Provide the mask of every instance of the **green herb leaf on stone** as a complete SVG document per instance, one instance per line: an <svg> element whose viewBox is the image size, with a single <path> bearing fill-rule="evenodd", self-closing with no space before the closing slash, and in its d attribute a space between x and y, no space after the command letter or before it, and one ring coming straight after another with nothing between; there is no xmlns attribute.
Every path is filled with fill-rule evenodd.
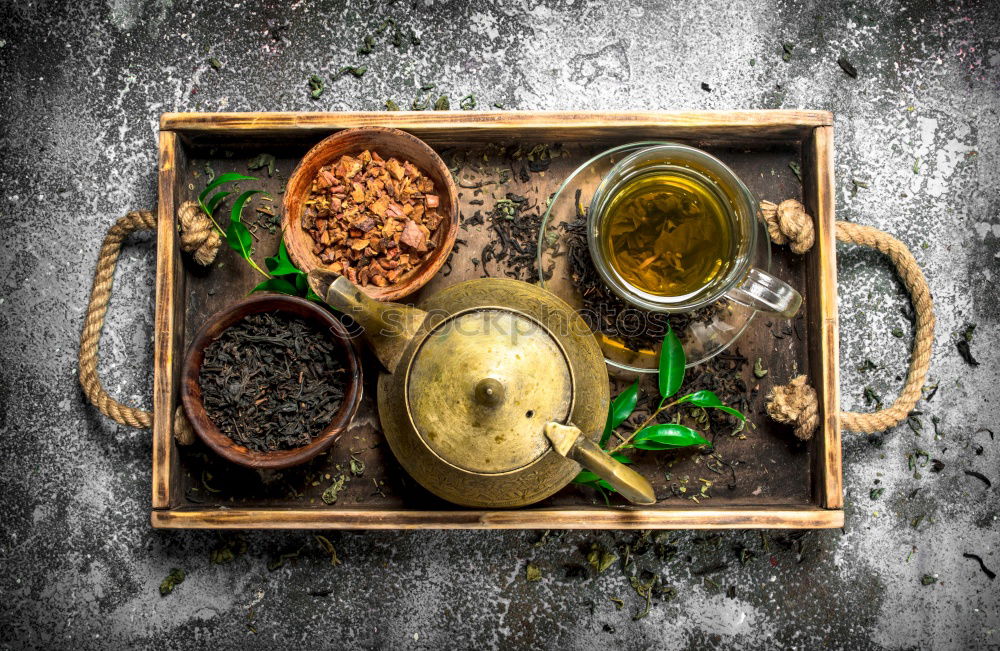
<svg viewBox="0 0 1000 651"><path fill-rule="evenodd" d="M658 368L658 386L662 398L667 398L675 394L683 382L685 372L686 358L681 342L673 330L668 325L668 330L663 340L660 353Z"/></svg>
<svg viewBox="0 0 1000 651"><path fill-rule="evenodd" d="M450 103L447 95L441 95L436 101L433 106L433 109L438 111L443 110L450 110Z"/></svg>
<svg viewBox="0 0 1000 651"><path fill-rule="evenodd" d="M476 108L477 104L476 98L474 94L470 94L463 97L460 101L460 108L463 110L472 110Z"/></svg>
<svg viewBox="0 0 1000 651"><path fill-rule="evenodd" d="M322 78L314 74L308 78L308 84L310 91L310 97L315 100L321 97L325 90L325 84Z"/></svg>
<svg viewBox="0 0 1000 651"><path fill-rule="evenodd" d="M539 567L531 563L526 566L526 572L525 574L527 582L539 582L543 576Z"/></svg>
<svg viewBox="0 0 1000 651"><path fill-rule="evenodd" d="M159 589L161 596L165 596L171 593L177 585L183 583L185 576L184 570L177 568L172 568L166 578L160 584Z"/></svg>

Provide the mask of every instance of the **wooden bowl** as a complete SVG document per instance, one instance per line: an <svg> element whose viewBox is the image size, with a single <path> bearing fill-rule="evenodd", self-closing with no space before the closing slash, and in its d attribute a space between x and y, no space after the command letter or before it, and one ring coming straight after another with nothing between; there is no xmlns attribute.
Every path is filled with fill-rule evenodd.
<svg viewBox="0 0 1000 651"><path fill-rule="evenodd" d="M245 299L213 315L196 335L188 350L182 369L182 403L194 431L209 448L229 461L255 469L281 469L304 463L331 447L353 418L361 401L363 384L362 371L354 341L340 321L324 309L302 298L264 294ZM247 315L275 311L292 314L311 322L327 332L340 348L347 382L342 403L332 422L308 444L297 448L264 452L252 450L234 441L220 431L209 417L203 405L199 376L206 347L218 338L224 331Z"/></svg>
<svg viewBox="0 0 1000 651"><path fill-rule="evenodd" d="M385 159L394 157L411 162L432 180L440 198L439 211L443 218L441 224L432 237L436 244L435 248L420 265L400 277L396 283L385 287L370 285L361 288L364 293L377 300L386 301L398 300L418 290L432 278L447 260L453 248L459 225L457 188L445 163L430 146L408 132L386 127L361 127L340 131L324 139L307 152L294 171L286 187L282 227L286 246L293 261L301 269L307 272L314 268L328 268L313 252L313 239L302 227L302 210L314 180L320 168L336 161L345 154L358 154L366 149L376 152Z"/></svg>

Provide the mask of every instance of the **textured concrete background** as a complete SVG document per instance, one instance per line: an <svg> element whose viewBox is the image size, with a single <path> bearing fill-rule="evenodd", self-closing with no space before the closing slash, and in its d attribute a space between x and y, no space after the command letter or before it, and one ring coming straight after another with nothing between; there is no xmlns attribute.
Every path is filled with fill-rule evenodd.
<svg viewBox="0 0 1000 651"><path fill-rule="evenodd" d="M705 648L712 647L996 648L1000 643L999 589L965 553L978 553L990 569L1000 571L998 508L998 422L997 283L1000 229L1000 12L995 2L804 2L732 0L684 2L288 3L107 0L69 3L2 0L0 7L0 271L0 640L6 646L99 648L116 645L230 648L287 645L435 648L454 646ZM619 570L577 579L566 567L585 563L581 547L628 542L634 533L571 533L536 546L539 533L350 533L329 535L344 563L335 568L307 534L246 534L247 552L226 566L209 563L216 533L155 532L149 527L150 435L114 425L85 406L76 382L75 348L99 241L108 225L127 210L154 206L157 118L163 110L378 110L389 97L406 105L426 80L456 99L474 91L485 108L496 102L510 109L663 109L818 108L836 113L838 216L887 229L909 244L930 278L940 319L931 378L940 390L921 410L922 435L904 426L878 436L844 436L847 524L844 530L764 538L756 532L675 535L679 555L667 562L644 556L639 566L660 573L678 595L632 622L641 602ZM904 298L878 255L840 249L843 407L864 408L863 386L889 397L899 388L910 339ZM154 261L149 242L128 247L121 266L105 340L104 380L127 403L150 405ZM423 44L400 51L384 43L367 59L368 74L331 83L320 101L309 99L305 79L357 61L360 40L388 16L419 34ZM954 344L967 323L977 323L972 349L981 365L962 361ZM907 456L920 448L945 464L939 473L908 468ZM173 566L187 570L187 580L163 599L157 586ZM305 545L299 559L271 572L268 561ZM524 581L528 560L542 568L541 582ZM835 62L847 56L860 72L853 80ZM992 488L962 471L980 471L994 482ZM856 370L866 356L879 366L873 372ZM782 61L782 42L795 44L789 61ZM744 566L738 559L741 546L755 554ZM852 194L852 178L868 184Z"/></svg>

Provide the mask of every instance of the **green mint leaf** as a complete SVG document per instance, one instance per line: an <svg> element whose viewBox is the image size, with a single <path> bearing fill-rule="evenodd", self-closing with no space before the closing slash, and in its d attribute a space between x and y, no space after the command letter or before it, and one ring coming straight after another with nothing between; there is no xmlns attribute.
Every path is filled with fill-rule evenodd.
<svg viewBox="0 0 1000 651"><path fill-rule="evenodd" d="M745 421L746 417L739 411L723 404L716 394L708 390L702 390L685 396L678 400L678 404L689 403L697 407L718 409L734 416L741 420Z"/></svg>
<svg viewBox="0 0 1000 651"><path fill-rule="evenodd" d="M230 247L244 258L250 260L252 245L252 236L244 224L238 221L231 221L226 231L226 241Z"/></svg>
<svg viewBox="0 0 1000 651"><path fill-rule="evenodd" d="M697 431L682 425L671 423L665 423L648 427L640 431L633 440L632 444L635 448L645 450L668 450L699 445L711 444Z"/></svg>
<svg viewBox="0 0 1000 651"><path fill-rule="evenodd" d="M264 281L255 287L250 292L251 294L262 291L267 291L294 296L298 295L297 288L292 284L283 278L271 278Z"/></svg>
<svg viewBox="0 0 1000 651"><path fill-rule="evenodd" d="M686 358L681 342L671 327L664 337L660 353L658 372L658 380L659 390L662 398L668 398L677 392L683 382L685 372Z"/></svg>
<svg viewBox="0 0 1000 651"><path fill-rule="evenodd" d="M279 242L278 253L274 256L265 259L265 264L269 272L275 276L298 275L305 276L304 272L296 267L289 257L283 237Z"/></svg>
<svg viewBox="0 0 1000 651"><path fill-rule="evenodd" d="M237 181L250 180L256 181L258 178L235 173L226 173L214 178L206 187L198 197L199 204L206 209L205 199L214 189L225 183Z"/></svg>
<svg viewBox="0 0 1000 651"><path fill-rule="evenodd" d="M627 388L612 401L609 407L609 412L604 431L600 440L600 447L605 447L613 431L625 421L633 412L637 404L638 388L638 381L635 381L632 385Z"/></svg>
<svg viewBox="0 0 1000 651"><path fill-rule="evenodd" d="M214 195L205 205L206 210L210 215L214 213L223 200L232 193L228 191L221 191Z"/></svg>
<svg viewBox="0 0 1000 651"><path fill-rule="evenodd" d="M231 222L241 222L241 217L243 209L247 201L254 195L264 193L264 190L251 190L241 193L234 202L230 212L230 218Z"/></svg>

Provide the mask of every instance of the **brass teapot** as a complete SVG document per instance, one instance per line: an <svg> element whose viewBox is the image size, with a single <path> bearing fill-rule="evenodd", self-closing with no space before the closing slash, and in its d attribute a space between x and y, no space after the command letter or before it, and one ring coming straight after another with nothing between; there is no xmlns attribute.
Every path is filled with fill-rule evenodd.
<svg viewBox="0 0 1000 651"><path fill-rule="evenodd" d="M653 488L643 476L613 459L593 441L605 426L609 401L608 375L597 341L581 317L561 299L538 286L511 279L486 278L462 282L433 295L418 308L372 300L345 278L317 268L309 272L310 285L329 305L355 318L384 368L377 383L378 412L388 444L403 468L427 490L453 503L480 508L518 507L544 500L568 484L583 466L607 481L624 497L637 504L655 504Z"/></svg>

